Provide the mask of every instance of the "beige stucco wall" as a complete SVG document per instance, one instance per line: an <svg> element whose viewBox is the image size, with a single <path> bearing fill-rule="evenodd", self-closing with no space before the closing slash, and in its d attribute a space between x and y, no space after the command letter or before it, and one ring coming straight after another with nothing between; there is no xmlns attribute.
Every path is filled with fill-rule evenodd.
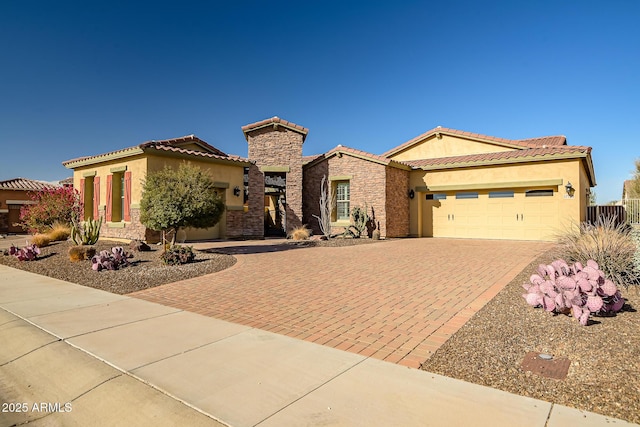
<svg viewBox="0 0 640 427"><path fill-rule="evenodd" d="M104 206L106 199L106 176L112 174L111 169L116 168L126 167L126 171L130 171L132 175L132 204L136 204L140 202L142 192L141 181L146 175L147 167L147 162L144 155L138 155L129 158L113 160L86 166L82 166L74 169L73 180L74 178L74 188L80 191L80 182L85 176L85 174L95 173L95 176L100 176L100 206Z"/></svg>
<svg viewBox="0 0 640 427"><path fill-rule="evenodd" d="M505 147L500 145L480 142L463 138L446 135L440 135L440 137L434 135L426 139L401 152L390 156L390 158L400 161L424 159L477 154L492 152L510 151L513 148Z"/></svg>
<svg viewBox="0 0 640 427"><path fill-rule="evenodd" d="M103 162L91 165L78 167L74 171L74 188L80 190L80 182L87 175L95 174L95 176L100 177L100 197L99 210L103 215L107 197L106 176L112 174L112 169L126 167L126 171L130 171L132 175L132 193L131 202L132 208L138 209L141 200L144 180L148 172L161 170L166 166L177 168L181 163L185 162L201 168L208 173L216 184L226 205L241 209L243 203L242 192L239 197L234 195L233 190L236 186L243 189L243 166L230 164L216 163L204 161L194 161L155 155L141 154L135 156ZM188 240L199 240L213 238L222 238L226 236L226 212L217 226L208 229L200 230L192 229L186 230ZM127 232L114 228L129 227L130 223L121 222L104 224L102 235L106 237L118 237ZM141 236L137 238L145 238Z"/></svg>

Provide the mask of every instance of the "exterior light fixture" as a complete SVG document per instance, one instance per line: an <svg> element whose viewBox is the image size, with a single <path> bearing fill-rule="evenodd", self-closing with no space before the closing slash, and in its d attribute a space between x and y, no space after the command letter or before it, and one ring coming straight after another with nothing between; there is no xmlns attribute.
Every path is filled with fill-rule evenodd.
<svg viewBox="0 0 640 427"><path fill-rule="evenodd" d="M411 199L413 199L415 197L415 193L413 189L410 189L408 193L408 197Z"/></svg>
<svg viewBox="0 0 640 427"><path fill-rule="evenodd" d="M233 192L234 196L238 197L240 194L240 188L237 186L235 186L233 190Z"/></svg>
<svg viewBox="0 0 640 427"><path fill-rule="evenodd" d="M574 192L574 189L571 183L569 182L567 182L566 186L565 184L566 193L571 196Z"/></svg>

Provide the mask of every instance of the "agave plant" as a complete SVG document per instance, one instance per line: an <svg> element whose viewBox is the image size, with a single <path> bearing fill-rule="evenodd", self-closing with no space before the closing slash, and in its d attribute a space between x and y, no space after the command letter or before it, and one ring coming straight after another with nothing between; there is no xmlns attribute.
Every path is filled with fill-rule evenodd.
<svg viewBox="0 0 640 427"><path fill-rule="evenodd" d="M571 314L577 319L581 325L586 325L591 314L598 315L615 313L621 310L625 302L614 282L606 278L604 273L594 260L590 260L584 265L578 262L570 266L566 261L559 259L548 265L540 264L536 274L531 275L529 283L522 285L527 292L523 296L527 303L535 307L542 307L548 312Z"/></svg>

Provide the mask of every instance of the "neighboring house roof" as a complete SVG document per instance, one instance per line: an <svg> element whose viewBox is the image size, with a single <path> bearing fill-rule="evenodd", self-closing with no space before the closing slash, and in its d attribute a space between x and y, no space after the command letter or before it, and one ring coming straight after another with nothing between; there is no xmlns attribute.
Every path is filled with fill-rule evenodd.
<svg viewBox="0 0 640 427"><path fill-rule="evenodd" d="M72 176L70 177L69 177L59 181L59 185L66 186L73 186L73 176Z"/></svg>
<svg viewBox="0 0 640 427"><path fill-rule="evenodd" d="M57 188L58 186L54 184L42 181L28 179L22 178L15 178L8 180L0 181L0 189L5 190L35 191L39 191L52 188Z"/></svg>
<svg viewBox="0 0 640 427"><path fill-rule="evenodd" d="M284 127L293 131L299 133L303 136L303 143L309 131L309 129L288 121L280 118L276 116L267 119L243 126L242 125L242 130L245 137L248 141L248 133L263 128L268 127L272 127L276 128L280 126Z"/></svg>
<svg viewBox="0 0 640 427"><path fill-rule="evenodd" d="M104 161L122 158L144 153L170 153L180 156L190 157L194 156L209 159L247 164L250 162L247 159L233 155L229 155L214 147L194 135L188 135L182 137L170 139L147 141L135 146L122 149L94 156L82 157L73 159L63 162L63 165L68 168L72 168ZM184 148L182 146L195 143L203 151Z"/></svg>
<svg viewBox="0 0 640 427"><path fill-rule="evenodd" d="M466 138L512 148L534 148L566 145L566 136L549 136L534 138L514 140L490 136L447 128L441 127L436 127L382 154L382 156L391 156L407 149L433 136L437 136L441 134Z"/></svg>
<svg viewBox="0 0 640 427"><path fill-rule="evenodd" d="M306 156L303 160L303 165L313 164L318 163L316 162L336 156L347 155L387 166L390 166L403 169L410 170L411 168L406 162L402 162L390 159L390 158L347 147L342 145L338 145L324 154L313 156Z"/></svg>

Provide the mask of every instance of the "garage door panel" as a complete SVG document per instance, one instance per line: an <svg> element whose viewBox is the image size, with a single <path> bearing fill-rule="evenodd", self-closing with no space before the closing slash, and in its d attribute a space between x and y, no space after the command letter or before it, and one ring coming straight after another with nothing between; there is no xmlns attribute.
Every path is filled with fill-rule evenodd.
<svg viewBox="0 0 640 427"><path fill-rule="evenodd" d="M555 224L559 221L559 200L555 191L553 196L525 197L525 190L513 190L511 197L489 197L489 191L479 193L477 198L456 198L454 193L446 193L446 200L439 200L435 203L424 203L424 208L429 212L423 212L422 219L429 222L423 225L423 235L438 237L542 240L549 240L553 237ZM510 192L502 190L502 194Z"/></svg>

